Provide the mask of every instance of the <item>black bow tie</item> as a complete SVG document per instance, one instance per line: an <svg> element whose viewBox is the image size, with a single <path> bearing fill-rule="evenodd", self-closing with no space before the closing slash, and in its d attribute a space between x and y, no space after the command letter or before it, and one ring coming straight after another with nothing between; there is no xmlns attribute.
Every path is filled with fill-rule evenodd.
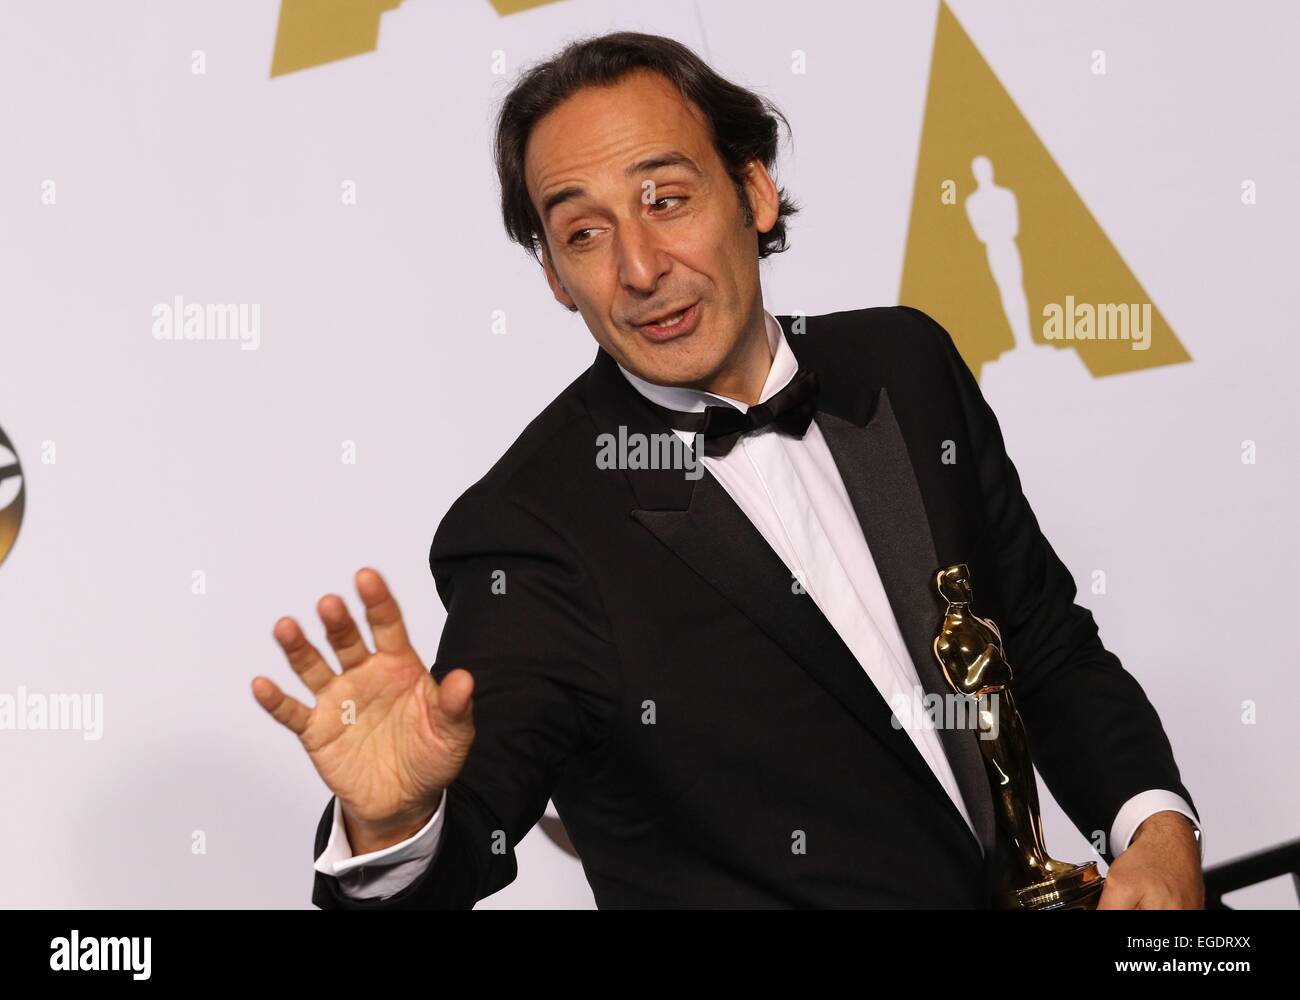
<svg viewBox="0 0 1300 1000"><path fill-rule="evenodd" d="M729 405L710 405L702 412L689 412L674 410L649 402L673 428L703 434L705 441L705 455L715 457L727 454L741 435L772 423L779 431L803 438L817 408L818 382L815 372L801 367L787 385L767 400L744 411Z"/></svg>

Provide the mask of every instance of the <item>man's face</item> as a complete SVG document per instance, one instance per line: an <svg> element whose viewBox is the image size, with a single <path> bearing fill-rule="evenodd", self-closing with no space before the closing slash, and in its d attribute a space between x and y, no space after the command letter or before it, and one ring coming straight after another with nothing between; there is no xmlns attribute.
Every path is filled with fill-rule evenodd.
<svg viewBox="0 0 1300 1000"><path fill-rule="evenodd" d="M638 70L613 86L583 88L542 118L531 133L525 154L526 185L546 231L546 275L559 302L577 307L598 343L631 373L660 384L695 385L726 393L728 374L758 342L767 350L758 273L757 232L766 232L775 224L779 196L760 160L750 161L745 182L755 220L746 226L738 194L714 148L705 121L668 80L658 74ZM648 328L645 324L686 308L688 314L674 327Z"/></svg>

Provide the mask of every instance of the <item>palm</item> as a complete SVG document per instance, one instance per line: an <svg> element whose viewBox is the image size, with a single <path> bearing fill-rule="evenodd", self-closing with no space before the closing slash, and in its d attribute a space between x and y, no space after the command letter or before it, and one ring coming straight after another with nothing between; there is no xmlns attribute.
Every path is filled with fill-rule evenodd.
<svg viewBox="0 0 1300 1000"><path fill-rule="evenodd" d="M443 790L457 778L474 738L471 705L472 677L463 669L449 672L438 685L410 644L396 603L379 573L365 568L357 574L357 584L374 637L375 649L370 650L340 598L327 594L317 607L343 672L335 672L289 617L279 620L273 632L294 670L317 698L311 710L264 678L254 679L254 695L267 711L299 737L318 772L352 820L380 828L396 827L432 810Z"/></svg>
<svg viewBox="0 0 1300 1000"><path fill-rule="evenodd" d="M319 692L307 726L300 738L323 781L358 819L378 822L418 802L428 802L455 779L464 755L460 746L449 735L437 705L437 687L426 668L411 650L410 655L377 653L361 666L345 671Z"/></svg>

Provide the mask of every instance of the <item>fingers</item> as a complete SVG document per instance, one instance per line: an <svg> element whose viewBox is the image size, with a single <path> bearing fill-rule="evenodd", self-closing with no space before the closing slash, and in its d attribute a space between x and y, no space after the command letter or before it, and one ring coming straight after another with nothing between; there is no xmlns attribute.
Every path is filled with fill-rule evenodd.
<svg viewBox="0 0 1300 1000"><path fill-rule="evenodd" d="M288 616L278 620L272 632L294 670L313 693L317 693L335 676L334 672L311 643L305 637L295 621Z"/></svg>
<svg viewBox="0 0 1300 1000"><path fill-rule="evenodd" d="M367 567L358 571L355 578L358 592L365 604L366 616L372 632L377 650L386 653L403 653L411 648L398 606L381 575L374 569Z"/></svg>
<svg viewBox="0 0 1300 1000"><path fill-rule="evenodd" d="M325 626L327 638L338 657L343 671L362 665L370 655L370 652L359 629L342 599L336 595L328 594L321 598L317 606L318 615Z"/></svg>
<svg viewBox="0 0 1300 1000"><path fill-rule="evenodd" d="M273 682L266 678L258 676L254 679L251 686L255 698L262 707L278 721L297 735L301 735L307 726L310 716L310 710L300 702L285 693Z"/></svg>

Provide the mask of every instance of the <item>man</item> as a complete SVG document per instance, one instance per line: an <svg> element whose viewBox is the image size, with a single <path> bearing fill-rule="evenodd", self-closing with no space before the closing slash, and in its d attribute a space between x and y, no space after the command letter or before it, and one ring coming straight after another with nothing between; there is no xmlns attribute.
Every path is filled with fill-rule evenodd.
<svg viewBox="0 0 1300 1000"><path fill-rule="evenodd" d="M764 310L757 264L785 246L785 220L797 209L773 183L779 111L716 75L683 45L656 36L620 33L575 44L521 78L501 109L496 148L507 231L540 258L555 299L582 316L600 346L594 363L533 420L492 469L451 507L433 539L429 561L448 615L432 672L411 648L395 601L373 569L355 577L377 647L371 652L339 597L324 596L317 607L343 671L336 674L289 617L273 633L317 702L311 710L263 677L253 681L256 700L299 737L333 795L317 829L315 904L343 908L469 907L516 877L515 848L554 799L600 907L986 907L1000 844L974 731L900 724L899 708L937 689L931 642L942 614L931 588L936 568L964 562L972 575L975 610L999 624L1038 769L1070 817L1111 862L1104 908L1198 907L1203 903L1195 813L1157 716L1138 684L1103 646L1066 570L1038 529L992 414L945 330L913 308L872 308L794 320Z"/></svg>

